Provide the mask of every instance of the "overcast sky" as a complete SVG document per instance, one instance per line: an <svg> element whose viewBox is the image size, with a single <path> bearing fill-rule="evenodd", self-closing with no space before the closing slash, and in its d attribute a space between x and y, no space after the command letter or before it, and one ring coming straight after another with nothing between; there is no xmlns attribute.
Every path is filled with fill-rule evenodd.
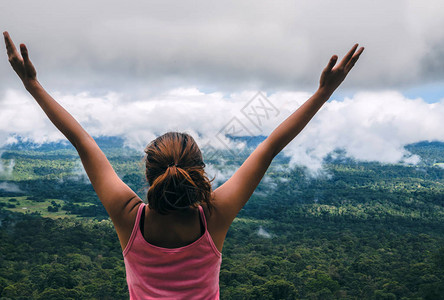
<svg viewBox="0 0 444 300"><path fill-rule="evenodd" d="M312 164L335 147L342 147L351 155L360 159L395 162L408 155L402 148L406 143L429 139L444 140L444 128L440 122L444 108L444 2L440 0L410 1L316 1L112 1L108 0L84 1L41 0L37 1L14 0L0 2L0 28L8 31L16 44L23 42L27 44L31 59L37 68L39 80L94 135L117 135L125 137L129 144L140 147L156 136L168 130L186 131L202 134L201 145L214 140L214 136L234 117L248 123L240 109L260 90L275 106L279 113L254 132L267 135L316 90L320 74L332 54L343 56L356 41L367 49L344 83L300 137L285 150L298 163ZM0 136L3 144L12 133L42 141L61 138L23 89L9 66L5 51L0 63Z"/></svg>

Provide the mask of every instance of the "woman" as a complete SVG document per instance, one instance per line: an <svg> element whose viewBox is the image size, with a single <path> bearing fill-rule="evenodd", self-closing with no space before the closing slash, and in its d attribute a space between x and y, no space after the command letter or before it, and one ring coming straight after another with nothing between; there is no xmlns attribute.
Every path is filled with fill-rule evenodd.
<svg viewBox="0 0 444 300"><path fill-rule="evenodd" d="M32 95L51 121L66 137L76 149L95 191L108 213L116 229L123 252L129 291L131 299L167 298L172 299L219 299L219 273L224 240L231 223L253 193L273 159L307 124L345 78L365 49L355 44L337 66L337 55L332 56L321 76L318 90L303 105L276 128L254 151L230 179L213 191L204 171L205 166L198 146L190 135L176 132L169 132L152 141L146 149L146 176L150 186L147 197L148 206L119 178L103 153L92 138L69 113L46 92L37 80L36 71L29 58L26 46L22 43L18 52L8 33L4 32L8 57L12 67L22 81L28 92Z"/></svg>

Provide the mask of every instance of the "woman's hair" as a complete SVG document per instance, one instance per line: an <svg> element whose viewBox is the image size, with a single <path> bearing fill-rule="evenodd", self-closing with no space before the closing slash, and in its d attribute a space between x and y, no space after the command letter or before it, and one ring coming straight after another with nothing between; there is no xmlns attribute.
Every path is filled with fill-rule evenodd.
<svg viewBox="0 0 444 300"><path fill-rule="evenodd" d="M168 132L149 143L145 150L146 177L150 186L147 194L148 206L161 214L167 214L172 211L179 210L183 210L194 207L198 207L202 203L206 203L210 213L212 208L211 199L212 189L211 182L215 179L209 180L204 170L205 164L200 150L194 139L188 133Z"/></svg>

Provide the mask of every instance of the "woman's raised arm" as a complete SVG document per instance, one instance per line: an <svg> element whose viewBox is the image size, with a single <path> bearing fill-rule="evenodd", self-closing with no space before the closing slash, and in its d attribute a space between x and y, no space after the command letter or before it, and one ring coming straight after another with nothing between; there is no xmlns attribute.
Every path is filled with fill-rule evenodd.
<svg viewBox="0 0 444 300"><path fill-rule="evenodd" d="M328 64L322 73L319 87L312 97L310 98L282 123L260 144L233 175L230 179L214 191L215 203L219 212L218 221L221 234L226 233L231 223L239 212L249 199L260 182L274 157L290 142L297 136L336 89L340 85L354 65L363 51L362 46L357 52L358 44L355 44L336 67L335 66L338 57L336 55L332 56Z"/></svg>
<svg viewBox="0 0 444 300"><path fill-rule="evenodd" d="M86 172L99 198L112 220L114 224L123 249L129 239L137 210L134 209L141 201L137 194L128 187L117 175L104 154L93 139L70 114L47 93L37 80L36 71L29 58L27 49L24 44L20 44L20 54L17 50L8 33L3 32L9 61L12 67L22 81L26 89L34 98L54 125L60 130L76 149L80 157Z"/></svg>

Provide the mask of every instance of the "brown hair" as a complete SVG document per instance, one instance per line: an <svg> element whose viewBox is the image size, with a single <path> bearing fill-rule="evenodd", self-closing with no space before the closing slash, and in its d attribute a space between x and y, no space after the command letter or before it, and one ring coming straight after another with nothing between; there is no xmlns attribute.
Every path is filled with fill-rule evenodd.
<svg viewBox="0 0 444 300"><path fill-rule="evenodd" d="M212 205L211 200L212 189L211 182L215 179L209 180L204 170L205 164L203 160L201 152L195 140L188 133L168 132L149 143L145 150L146 177L150 186L147 195L148 204L149 208L153 209L162 214L167 214L172 211L179 210L183 210L194 207L198 207L202 203L206 203L211 214Z"/></svg>

